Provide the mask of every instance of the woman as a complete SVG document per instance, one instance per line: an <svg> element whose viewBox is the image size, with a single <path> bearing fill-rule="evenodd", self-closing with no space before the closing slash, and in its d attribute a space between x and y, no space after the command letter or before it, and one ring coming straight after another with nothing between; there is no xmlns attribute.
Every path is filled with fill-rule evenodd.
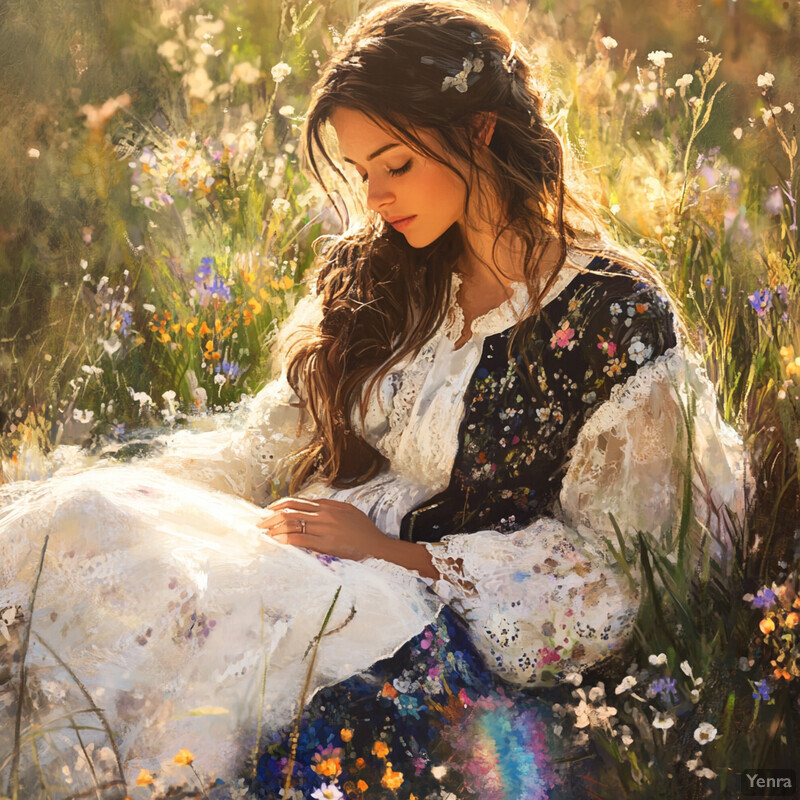
<svg viewBox="0 0 800 800"><path fill-rule="evenodd" d="M9 489L1 523L0 607L9 635L3 657L25 667L10 670L2 700L11 721L24 683L25 711L17 724L2 724L4 751L22 746L5 764L7 779L34 787L58 774L67 794L99 782L112 793L149 770L161 788L185 780L186 763L171 763L178 746L192 751L198 773L228 778L260 740L271 743L260 760L259 792L268 797L305 767L303 791L337 798L342 759L330 755L364 735L373 711L429 725L414 699L424 680L402 665L433 651L450 673L427 672L428 714L460 678L459 705L473 705L481 681L532 688L567 681L626 642L636 616L639 594L602 542L618 528L666 535L679 513L687 448L683 406L694 400L693 455L698 480L709 490L695 502L712 532L712 555L725 562L725 506L741 511L741 447L716 412L712 389L682 345L673 312L653 270L611 249L594 214L565 184L563 147L545 120L524 52L488 13L476 7L444 1L383 5L356 21L319 79L305 125L306 157L317 180L361 177L367 194L363 216L352 191L353 224L323 251L314 293L301 303L277 347L282 375L261 392L235 429L173 436L157 458L56 476L40 486ZM416 791L397 758L412 759L419 787L433 779L436 764L425 731L398 735L396 760L388 762L386 725L372 717L380 734L372 752L383 772L379 792ZM307 726L282 745L281 736L300 702L324 685L314 711L340 728L319 743ZM401 676L381 691L380 676L389 668ZM353 776L353 792L366 792Z"/></svg>

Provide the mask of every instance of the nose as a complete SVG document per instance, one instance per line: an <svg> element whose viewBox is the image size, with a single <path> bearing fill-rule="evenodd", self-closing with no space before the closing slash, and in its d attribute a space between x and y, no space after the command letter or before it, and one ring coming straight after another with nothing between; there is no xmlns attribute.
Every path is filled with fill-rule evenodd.
<svg viewBox="0 0 800 800"><path fill-rule="evenodd" d="M377 212L394 202L396 196L391 190L386 181L377 178L368 180L367 201L367 205L370 210Z"/></svg>

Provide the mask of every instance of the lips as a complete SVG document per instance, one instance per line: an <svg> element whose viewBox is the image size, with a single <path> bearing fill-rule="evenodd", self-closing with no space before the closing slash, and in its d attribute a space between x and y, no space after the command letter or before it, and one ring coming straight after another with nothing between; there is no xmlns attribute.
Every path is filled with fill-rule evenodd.
<svg viewBox="0 0 800 800"><path fill-rule="evenodd" d="M399 216L391 218L385 218L387 222L397 229L400 230L404 228L413 221L416 217L416 215L412 215L410 216Z"/></svg>

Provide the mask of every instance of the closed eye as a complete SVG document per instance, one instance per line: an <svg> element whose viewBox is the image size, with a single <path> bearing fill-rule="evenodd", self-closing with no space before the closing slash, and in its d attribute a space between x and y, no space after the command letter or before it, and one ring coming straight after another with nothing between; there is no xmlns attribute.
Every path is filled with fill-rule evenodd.
<svg viewBox="0 0 800 800"><path fill-rule="evenodd" d="M407 173L410 169L413 163L413 159L409 159L405 164L400 167L396 169L387 168L388 173L392 177L397 177ZM363 184L368 181L368 174L364 174L361 178Z"/></svg>

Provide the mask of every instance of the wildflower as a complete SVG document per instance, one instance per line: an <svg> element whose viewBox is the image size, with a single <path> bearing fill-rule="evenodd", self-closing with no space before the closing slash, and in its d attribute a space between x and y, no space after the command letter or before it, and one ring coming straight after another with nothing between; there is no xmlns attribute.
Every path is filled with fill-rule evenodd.
<svg viewBox="0 0 800 800"><path fill-rule="evenodd" d="M455 87L458 92L463 93L467 91L468 87L468 77L470 73L479 73L482 71L484 64L483 60L479 58L470 59L465 57L462 61L462 70L454 76L446 76L443 80L441 91L443 92L452 86Z"/></svg>
<svg viewBox="0 0 800 800"><path fill-rule="evenodd" d="M751 594L744 595L743 598L746 602L750 602L753 608L770 608L775 604L776 596L774 592L768 588L763 588L757 592L755 597ZM781 355L784 356L783 351L781 351Z"/></svg>
<svg viewBox="0 0 800 800"><path fill-rule="evenodd" d="M310 796L315 800L341 800L344 796L342 793L334 783L327 784L323 783L319 788L312 792Z"/></svg>
<svg viewBox="0 0 800 800"><path fill-rule="evenodd" d="M632 688L637 684L636 678L632 675L626 675L615 689L615 694L618 695Z"/></svg>
<svg viewBox="0 0 800 800"><path fill-rule="evenodd" d="M569 320L564 320L561 324L559 329L552 335L550 342L550 349L561 348L566 348L570 350L574 347L577 342L573 340L576 331L569 326Z"/></svg>
<svg viewBox="0 0 800 800"><path fill-rule="evenodd" d="M322 776L329 778L337 778L342 772L341 763L339 758L327 758L319 761L320 762L311 766L312 770Z"/></svg>
<svg viewBox="0 0 800 800"><path fill-rule="evenodd" d="M670 87L666 89L664 93L666 98L669 99L673 98L675 95L675 90Z"/></svg>
<svg viewBox="0 0 800 800"><path fill-rule="evenodd" d="M689 86L693 81L693 75L689 73L685 73L683 76L676 80L676 87L680 88L684 88Z"/></svg>
<svg viewBox="0 0 800 800"><path fill-rule="evenodd" d="M284 79L290 75L292 70L290 66L284 62L279 62L271 68L271 75L275 83L277 84L281 83Z"/></svg>
<svg viewBox="0 0 800 800"><path fill-rule="evenodd" d="M757 79L757 84L759 88L772 88L774 81L774 75L768 72L759 75Z"/></svg>
<svg viewBox="0 0 800 800"><path fill-rule="evenodd" d="M232 71L231 82L235 83L239 81L246 84L252 84L257 82L261 75L261 71L249 62L239 62Z"/></svg>
<svg viewBox="0 0 800 800"><path fill-rule="evenodd" d="M752 694L753 698L768 701L770 697L769 689L765 678L763 678L758 684L754 684L755 691Z"/></svg>
<svg viewBox="0 0 800 800"><path fill-rule="evenodd" d="M795 628L800 622L800 615L796 612L792 611L786 616L785 623L786 627Z"/></svg>
<svg viewBox="0 0 800 800"><path fill-rule="evenodd" d="M278 111L279 115L285 117L289 117L293 116L295 112L295 108L291 105L287 105L281 106Z"/></svg>
<svg viewBox="0 0 800 800"><path fill-rule="evenodd" d="M772 304L772 292L767 288L760 290L756 290L753 294L748 296L751 305L757 313L759 317L763 317L770 311Z"/></svg>
<svg viewBox="0 0 800 800"><path fill-rule="evenodd" d="M759 626L760 629L764 635L768 635L775 630L775 624L771 618L765 618L760 621Z"/></svg>
<svg viewBox="0 0 800 800"><path fill-rule="evenodd" d="M601 40L604 47L608 50L614 49L618 46L618 42L614 38L610 36L604 36Z"/></svg>
<svg viewBox="0 0 800 800"><path fill-rule="evenodd" d="M359 791L363 793L367 791L368 787L368 785L363 779L359 779L359 780L356 785L356 787Z"/></svg>
<svg viewBox="0 0 800 800"><path fill-rule="evenodd" d="M793 104L794 103L788 102L784 104L784 108L789 114L794 113L795 108Z"/></svg>
<svg viewBox="0 0 800 800"><path fill-rule="evenodd" d="M354 733L353 729L343 728L340 732L340 737L343 742L347 743L351 741Z"/></svg>
<svg viewBox="0 0 800 800"><path fill-rule="evenodd" d="M733 135L737 140L741 140L742 136L743 136L743 132L741 127L738 127L733 130Z"/></svg>
<svg viewBox="0 0 800 800"><path fill-rule="evenodd" d="M404 779L402 773L391 770L391 764L387 763L385 771L380 783L386 788L392 790L398 790L402 784Z"/></svg>
<svg viewBox="0 0 800 800"><path fill-rule="evenodd" d="M136 786L148 786L154 783L154 777L152 773L146 769L142 768L139 773L136 780Z"/></svg>
<svg viewBox="0 0 800 800"><path fill-rule="evenodd" d="M284 217L288 215L291 209L289 202L283 198L275 198L272 202L271 206L274 214L279 217Z"/></svg>
<svg viewBox="0 0 800 800"><path fill-rule="evenodd" d="M701 722L693 734L695 740L701 745L704 745L714 740L717 735L717 730L712 724L705 722Z"/></svg>
<svg viewBox="0 0 800 800"><path fill-rule="evenodd" d="M385 742L378 740L373 744L372 753L381 759L385 759L388 754L389 749Z"/></svg>
<svg viewBox="0 0 800 800"><path fill-rule="evenodd" d="M436 780L441 781L447 773L447 767L443 765L438 765L431 768L431 774Z"/></svg>
<svg viewBox="0 0 800 800"><path fill-rule="evenodd" d="M677 703L676 682L674 678L663 678L653 681L649 686L647 694L652 697L656 694L660 695L662 700L666 702L670 697L673 703Z"/></svg>
<svg viewBox="0 0 800 800"><path fill-rule="evenodd" d="M665 653L661 653L657 655L651 654L648 659L649 663L654 666L661 666L667 664L667 657Z"/></svg>
<svg viewBox="0 0 800 800"><path fill-rule="evenodd" d="M174 763L179 765L188 766L192 764L194 760L194 756L187 748L182 748L174 757Z"/></svg>
<svg viewBox="0 0 800 800"><path fill-rule="evenodd" d="M654 728L662 730L664 743L666 742L667 732L674 724L674 718L665 712L657 711L654 708L655 714L652 724Z"/></svg>
<svg viewBox="0 0 800 800"><path fill-rule="evenodd" d="M666 59L673 58L672 53L661 50L653 51L648 54L648 60L655 66L662 69L665 65Z"/></svg>
<svg viewBox="0 0 800 800"><path fill-rule="evenodd" d="M699 35L697 38L697 42L701 44L709 43L709 39L703 35Z"/></svg>

